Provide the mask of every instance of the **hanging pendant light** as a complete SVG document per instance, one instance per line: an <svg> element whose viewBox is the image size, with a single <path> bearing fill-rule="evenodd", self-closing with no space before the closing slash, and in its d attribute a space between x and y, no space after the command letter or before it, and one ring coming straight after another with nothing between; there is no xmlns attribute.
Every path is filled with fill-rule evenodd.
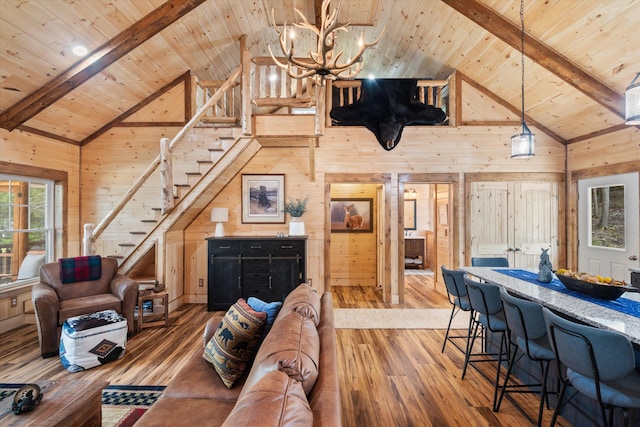
<svg viewBox="0 0 640 427"><path fill-rule="evenodd" d="M630 125L640 125L640 73L638 73L631 83L626 89L625 94L625 107L626 117L625 124Z"/></svg>
<svg viewBox="0 0 640 427"><path fill-rule="evenodd" d="M530 131L525 122L525 107L524 98L525 94L524 83L525 79L524 74L524 6L524 0L521 0L520 8L521 30L521 99L522 103L521 114L521 119L522 133L514 134L511 138L512 151L511 158L526 158L535 156L535 135Z"/></svg>

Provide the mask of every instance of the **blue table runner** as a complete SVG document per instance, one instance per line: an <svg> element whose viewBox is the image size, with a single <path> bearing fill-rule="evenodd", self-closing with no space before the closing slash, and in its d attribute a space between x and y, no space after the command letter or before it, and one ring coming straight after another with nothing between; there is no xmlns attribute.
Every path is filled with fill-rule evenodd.
<svg viewBox="0 0 640 427"><path fill-rule="evenodd" d="M565 294L590 302L597 305L629 315L640 318L640 303L621 296L616 300L605 300L589 296L576 291L569 290L564 286L560 280L554 277L550 283L544 283L537 280L538 274L530 271L517 269L494 269L493 271L503 274L531 283Z"/></svg>

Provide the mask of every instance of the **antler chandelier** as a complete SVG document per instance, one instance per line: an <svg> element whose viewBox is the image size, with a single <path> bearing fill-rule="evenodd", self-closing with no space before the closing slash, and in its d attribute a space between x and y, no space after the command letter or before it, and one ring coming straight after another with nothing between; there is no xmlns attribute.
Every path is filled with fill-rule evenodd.
<svg viewBox="0 0 640 427"><path fill-rule="evenodd" d="M331 0L324 0L321 9L321 22L317 27L309 22L299 9L293 8L304 22L292 24L298 28L311 31L317 35L317 52L309 51L309 58L295 58L294 32L288 31L286 21L281 29L276 25L274 10L272 8L272 16L274 28L279 35L279 43L287 62L283 63L276 58L269 45L270 54L276 65L287 72L288 76L298 79L315 76L320 80L327 78L331 80L342 79L353 79L359 74L363 66L363 60L362 55L367 48L374 46L379 42L386 28L384 28L378 37L371 44L364 41L364 31L358 41L359 49L353 57L340 64L339 61L344 51L334 52L338 31L348 31L347 26L351 23L342 24L338 23L338 10L334 9L329 15L328 11ZM294 72L294 65L298 70Z"/></svg>

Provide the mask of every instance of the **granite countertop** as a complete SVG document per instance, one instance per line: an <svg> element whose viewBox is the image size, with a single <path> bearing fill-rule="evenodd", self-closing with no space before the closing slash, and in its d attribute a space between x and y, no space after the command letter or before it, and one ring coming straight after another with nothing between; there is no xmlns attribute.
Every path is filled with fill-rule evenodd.
<svg viewBox="0 0 640 427"><path fill-rule="evenodd" d="M633 342L640 345L640 318L601 306L577 297L563 293L529 282L497 272L498 268L488 267L471 267L463 266L461 270L492 283L502 286L517 294L537 302L555 311L563 313L588 324L622 333ZM622 297L640 304L640 293L626 292ZM536 273L538 269L525 269Z"/></svg>

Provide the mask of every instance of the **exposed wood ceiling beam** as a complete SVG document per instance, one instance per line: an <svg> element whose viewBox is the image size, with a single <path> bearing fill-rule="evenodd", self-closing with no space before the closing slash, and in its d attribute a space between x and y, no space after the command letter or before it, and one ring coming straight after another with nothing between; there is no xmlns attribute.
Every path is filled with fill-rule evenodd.
<svg viewBox="0 0 640 427"><path fill-rule="evenodd" d="M559 77L564 81L582 92L620 117L624 119L624 97L611 89L596 79L556 51L525 32L525 42L524 51L525 55ZM492 34L519 51L521 42L521 30L520 26L515 25L493 10L475 0L441 0L445 3Z"/></svg>
<svg viewBox="0 0 640 427"><path fill-rule="evenodd" d="M0 127L11 131L19 126L73 90L164 29L206 1L207 0L168 0L167 2L116 36L62 73L42 87L24 98L0 115Z"/></svg>

